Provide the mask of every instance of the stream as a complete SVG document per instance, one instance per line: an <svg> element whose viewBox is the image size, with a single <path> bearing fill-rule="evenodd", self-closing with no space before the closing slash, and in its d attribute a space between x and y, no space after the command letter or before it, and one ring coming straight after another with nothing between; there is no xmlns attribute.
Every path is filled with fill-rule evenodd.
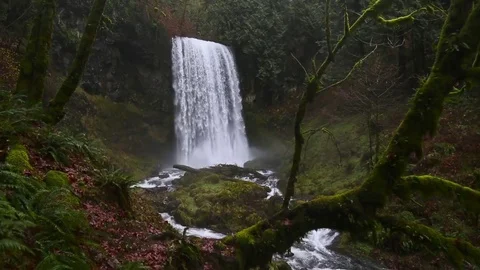
<svg viewBox="0 0 480 270"><path fill-rule="evenodd" d="M175 163L186 165L196 168L208 167L217 164L242 164L254 158L251 154L243 117L243 106L239 78L232 48L214 42L185 37L173 37L172 42L172 67L175 113L176 159ZM340 255L329 248L339 234L329 229L320 229L310 232L302 239L292 247L289 256L276 255L273 259L284 260L295 270L314 269L379 269L364 261ZM172 169L167 169L159 173L159 177L151 178L136 186L144 188L154 188L161 187L169 192L175 189L175 181L183 176L183 172ZM246 181L250 181L271 188L266 200L276 195L281 196L281 192L277 187L278 179L273 171L258 171L268 177L266 181L252 178L237 178ZM221 239L226 235L212 231L207 228L189 228L186 234L197 237ZM177 223L169 213L161 213L162 217L176 229L183 233L185 227Z"/></svg>
<svg viewBox="0 0 480 270"><path fill-rule="evenodd" d="M340 233L327 229L319 229L310 232L302 239L291 248L292 255L288 256L282 256L278 254L273 259L286 261L294 270L347 269L382 269L370 262L360 259L353 258L337 253L329 248ZM163 170L160 174L163 178L157 177L149 178L136 186L147 189L151 188L166 187L169 192L175 189L175 180L181 178L184 174L184 172L174 169ZM254 182L271 188L266 200L275 195L282 195L280 191L277 187L278 179L272 171L262 170L258 172L269 177L266 181L253 178L236 178L246 181ZM194 228L190 227L187 231L186 235L196 237L216 239L222 239L226 235L211 230L207 228ZM172 216L168 213L161 213L162 218L167 221L170 225L181 233L186 227L176 222Z"/></svg>

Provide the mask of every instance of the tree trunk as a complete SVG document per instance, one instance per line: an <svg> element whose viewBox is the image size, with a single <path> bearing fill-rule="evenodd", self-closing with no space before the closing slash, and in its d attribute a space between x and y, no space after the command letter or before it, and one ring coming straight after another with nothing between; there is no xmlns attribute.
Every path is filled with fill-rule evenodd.
<svg viewBox="0 0 480 270"><path fill-rule="evenodd" d="M94 40L101 22L103 13L107 0L95 0L95 1L88 17L85 29L78 49L69 74L54 98L49 104L47 112L47 121L53 124L57 123L63 118L64 114L63 109L76 89L82 76L88 60Z"/></svg>
<svg viewBox="0 0 480 270"><path fill-rule="evenodd" d="M292 164L282 207L284 210L288 208L290 200L293 196L295 183L297 179L297 175L301 160L301 156L304 140L302 135L301 128L306 112L306 106L313 101L318 89L318 83L325 73L329 65L334 61L334 57L338 52L345 45L348 38L371 16L376 16L390 5L393 2L390 0L379 0L366 9L352 25L348 28L344 34L338 41L333 49L324 60L319 68L315 70L313 78L309 82L305 91L299 103L296 115L294 128L295 140L295 146ZM327 43L330 43L330 37L328 34L331 30L327 30Z"/></svg>
<svg viewBox="0 0 480 270"><path fill-rule="evenodd" d="M27 104L31 106L39 103L42 99L44 89L44 85L50 58L49 52L52 44L52 36L54 27L55 9L55 0L44 0L37 3L38 6L36 12L37 14L33 22L33 26L25 55L21 63L19 76L15 93L26 96Z"/></svg>
<svg viewBox="0 0 480 270"><path fill-rule="evenodd" d="M464 1L458 0L453 2L441 33L437 48L436 59L429 76L425 82L418 90L409 110L395 132L390 142L372 171L361 186L334 196L320 196L313 200L302 204L290 210L286 209L273 217L225 238L222 242L235 246L241 269L248 269L257 266L264 267L274 254L284 252L309 231L320 228L328 228L356 233L374 232L379 225L391 230L405 233L415 241L432 249L446 252L456 267L461 268L465 259L480 265L480 249L460 239L445 237L430 227L380 215L379 210L383 208L390 197L394 194L404 198L410 190L419 191L423 194L439 193L450 198L457 197L464 208L476 213L480 213L480 192L437 177L427 176L403 177L410 155L414 153L420 157L424 138L435 134L445 100L457 82L465 78L467 72L463 68L466 62L473 60L476 49L480 42L480 35L476 35L480 21L480 5L475 5L473 10L465 5ZM458 50L450 50L452 46L458 47ZM450 38L456 32L455 39Z"/></svg>

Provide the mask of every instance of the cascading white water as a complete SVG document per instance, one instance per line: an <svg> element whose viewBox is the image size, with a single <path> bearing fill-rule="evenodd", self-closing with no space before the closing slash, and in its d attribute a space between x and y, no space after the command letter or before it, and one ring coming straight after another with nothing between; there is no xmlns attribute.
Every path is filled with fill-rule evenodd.
<svg viewBox="0 0 480 270"><path fill-rule="evenodd" d="M201 167L223 163L237 164L241 166L249 159L249 151L242 114L242 102L240 94L239 83L235 62L232 52L228 47L217 43L190 38L176 37L173 41L172 57L173 65L173 85L175 93L175 105L176 109L175 126L177 141L177 162L195 167Z"/></svg>
<svg viewBox="0 0 480 270"><path fill-rule="evenodd" d="M175 96L175 104L177 111L175 122L178 145L178 162L195 167L201 167L221 163L234 163L241 165L250 158L242 114L242 107L238 79L233 56L229 49L221 44L189 38L174 38L172 54ZM339 233L326 229L320 229L309 232L301 242L296 244L291 248L292 256L282 258L277 254L274 259L286 260L293 270L314 269L377 269L377 267L355 261L328 249ZM154 177L137 186L145 188L153 188L162 187L169 191L174 190L174 182L185 174L177 170L164 170L159 177ZM266 199L282 195L277 186L279 180L272 171L258 171L269 178L265 182L259 179L239 178L243 180L253 182L269 187L271 191ZM199 237L220 239L226 236L205 228L188 228L187 234ZM162 217L180 232L184 232L185 227L177 223L169 213L161 213Z"/></svg>

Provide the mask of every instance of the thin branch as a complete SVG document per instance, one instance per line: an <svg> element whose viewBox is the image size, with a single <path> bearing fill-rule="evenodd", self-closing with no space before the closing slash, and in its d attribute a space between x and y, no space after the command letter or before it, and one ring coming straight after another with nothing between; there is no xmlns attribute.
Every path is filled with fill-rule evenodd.
<svg viewBox="0 0 480 270"><path fill-rule="evenodd" d="M372 51L356 62L352 68L347 74L344 78L318 91L317 92L317 93L321 93L329 89L339 85L346 81L358 67L360 67L367 58L374 53L377 48L377 46L375 46L375 47Z"/></svg>
<svg viewBox="0 0 480 270"><path fill-rule="evenodd" d="M345 7L344 8L344 35L348 35L350 31L350 25L349 16L346 3L344 3Z"/></svg>
<svg viewBox="0 0 480 270"><path fill-rule="evenodd" d="M10 24L5 27L5 29L8 29L9 28L19 20L27 14L29 13L30 9L32 9L33 5L33 3L30 3L30 4L20 16L13 20Z"/></svg>
<svg viewBox="0 0 480 270"><path fill-rule="evenodd" d="M305 74L308 78L309 75L307 70L306 69L298 59L298 58L293 55L293 53L291 53L291 55L296 61L298 63L305 73Z"/></svg>

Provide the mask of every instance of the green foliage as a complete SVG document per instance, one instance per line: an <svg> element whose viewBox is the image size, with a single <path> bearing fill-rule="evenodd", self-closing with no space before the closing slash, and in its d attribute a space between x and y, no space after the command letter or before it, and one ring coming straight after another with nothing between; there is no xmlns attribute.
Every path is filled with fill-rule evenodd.
<svg viewBox="0 0 480 270"><path fill-rule="evenodd" d="M187 241L183 240L178 240L178 242L169 250L169 254L166 269L171 270L184 270L200 268L202 265L202 258L200 249L195 245Z"/></svg>
<svg viewBox="0 0 480 270"><path fill-rule="evenodd" d="M78 199L69 189L61 187L48 187L42 182L36 179L19 174L8 165L0 167L0 268L4 269L15 268L22 268L27 265L38 264L36 269L90 269L88 261L80 246L88 244L83 238L89 228L89 224L84 214L80 209L80 204Z"/></svg>
<svg viewBox="0 0 480 270"><path fill-rule="evenodd" d="M145 266L140 262L128 262L120 267L120 270L145 270L149 269L149 268Z"/></svg>
<svg viewBox="0 0 480 270"><path fill-rule="evenodd" d="M14 208L7 200L4 194L0 194L0 267L8 265L11 263L19 262L22 254L32 252L23 241L24 235L24 231L29 228L34 226L34 223L29 220L26 214Z"/></svg>
<svg viewBox="0 0 480 270"><path fill-rule="evenodd" d="M121 208L127 211L131 211L132 208L131 203L131 187L139 181L133 179L130 175L126 175L123 171L112 166L100 169L95 171L95 178L99 186L103 188L107 193L115 199Z"/></svg>
<svg viewBox="0 0 480 270"><path fill-rule="evenodd" d="M206 28L221 41L233 46L239 53L238 61L243 70L253 70L249 76L260 80L264 87L275 87L289 85L296 81L303 82L304 72L293 60L291 53L297 54L302 63L306 63L316 52L318 48L315 42L321 38L323 32L322 22L318 15L322 13L323 3L319 5L318 1L272 1L250 0L246 1L220 0L207 5L208 24Z"/></svg>
<svg viewBox="0 0 480 270"><path fill-rule="evenodd" d="M26 170L31 170L33 169L31 165L30 165L28 153L26 149L23 145L14 145L10 151L9 150L6 160L7 165L11 165L14 170L18 172L22 172Z"/></svg>
<svg viewBox="0 0 480 270"><path fill-rule="evenodd" d="M36 107L27 108L24 101L22 100L22 96L16 95L12 95L10 91L0 90L0 140L4 140L19 134L23 134L29 132L32 128L34 123L38 121L38 116L40 112L40 107L36 106Z"/></svg>
<svg viewBox="0 0 480 270"><path fill-rule="evenodd" d="M67 132L46 129L40 131L39 140L42 147L39 151L43 154L51 157L57 162L67 165L70 164L70 156L80 154L88 158L93 162L101 162L103 158L103 153L101 149L93 143L85 134L73 135Z"/></svg>

